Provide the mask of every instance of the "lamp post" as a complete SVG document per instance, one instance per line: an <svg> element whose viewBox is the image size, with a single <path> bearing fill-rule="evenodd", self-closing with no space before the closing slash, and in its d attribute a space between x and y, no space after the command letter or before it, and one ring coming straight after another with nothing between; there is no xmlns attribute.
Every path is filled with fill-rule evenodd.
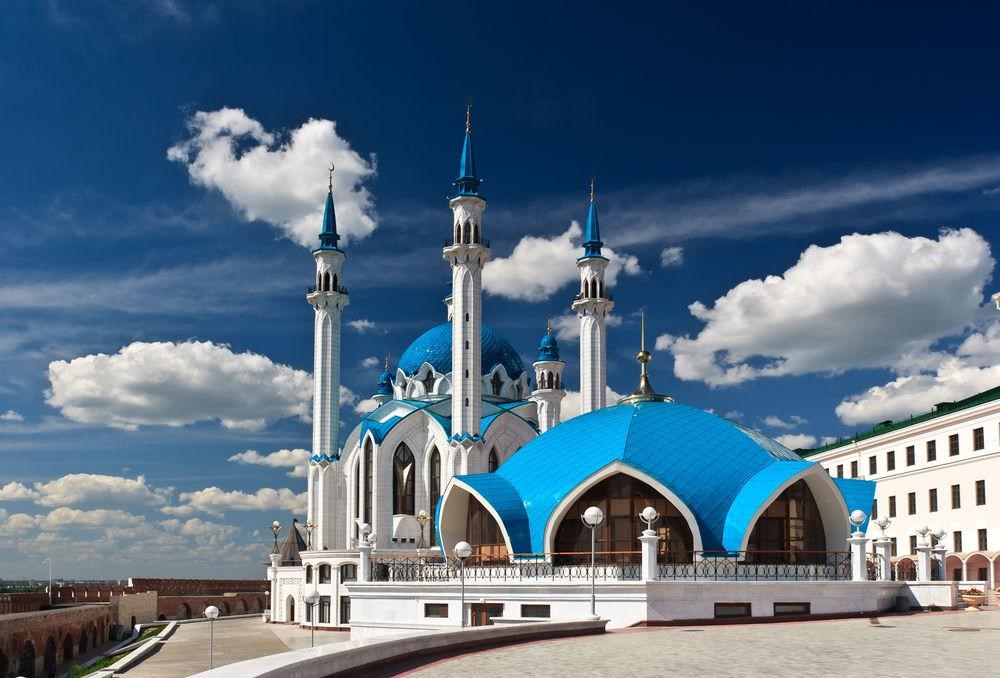
<svg viewBox="0 0 1000 678"><path fill-rule="evenodd" d="M210 656L209 669L213 668L214 648L214 620L219 617L220 611L216 606L212 605L206 608L204 612L205 616L210 620Z"/></svg>
<svg viewBox="0 0 1000 678"><path fill-rule="evenodd" d="M52 562L51 558L46 558L42 563L42 565L48 564L49 568L49 577L48 592L49 606L53 605L52 604Z"/></svg>
<svg viewBox="0 0 1000 678"><path fill-rule="evenodd" d="M431 519L425 510L421 509L416 517L420 527L420 535L417 547L419 549L426 548L425 532L424 532L426 523Z"/></svg>
<svg viewBox="0 0 1000 678"><path fill-rule="evenodd" d="M454 553L460 562L460 583L461 591L460 598L461 604L460 609L461 627L466 627L465 606L465 587L464 580L465 560L471 556L473 549L471 545L465 541L459 541L454 548Z"/></svg>
<svg viewBox="0 0 1000 678"><path fill-rule="evenodd" d="M311 636L311 647L314 647L314 640L316 617L315 605L319 601L320 595L317 589L314 587L303 596L303 599L306 604L310 606Z"/></svg>
<svg viewBox="0 0 1000 678"><path fill-rule="evenodd" d="M584 513L581 518L585 526L591 530L591 615L592 619L600 619L596 614L596 529L604 521L604 515L601 509L596 506L590 506Z"/></svg>
<svg viewBox="0 0 1000 678"><path fill-rule="evenodd" d="M316 526L311 520L305 524L305 528L307 533L307 541L306 550L311 552L312 548L311 535Z"/></svg>
<svg viewBox="0 0 1000 678"><path fill-rule="evenodd" d="M279 521L275 520L272 524L270 528L274 536L274 544L273 548L272 553L276 554L280 552L279 551L277 539L281 529L281 525Z"/></svg>

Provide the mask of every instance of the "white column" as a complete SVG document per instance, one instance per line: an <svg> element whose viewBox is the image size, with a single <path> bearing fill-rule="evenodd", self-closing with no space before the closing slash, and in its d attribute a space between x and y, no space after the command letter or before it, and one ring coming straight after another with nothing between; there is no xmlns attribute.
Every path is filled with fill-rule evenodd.
<svg viewBox="0 0 1000 678"><path fill-rule="evenodd" d="M884 537L875 541L875 550L878 567L878 579L881 581L886 581L891 579L891 540Z"/></svg>
<svg viewBox="0 0 1000 678"><path fill-rule="evenodd" d="M917 581L931 581L931 565L932 547L925 544L916 547L917 555Z"/></svg>
<svg viewBox="0 0 1000 678"><path fill-rule="evenodd" d="M938 579L942 581L948 580L946 564L947 548L940 545L934 548L933 553L933 566L935 567L938 574Z"/></svg>
<svg viewBox="0 0 1000 678"><path fill-rule="evenodd" d="M605 294L604 271L609 261L602 257L589 257L578 260L578 266L581 272L581 290L572 304L572 309L578 314L580 321L580 376L581 414L606 407L606 319L615 304Z"/></svg>
<svg viewBox="0 0 1000 678"><path fill-rule="evenodd" d="M357 577L357 581L360 583L370 582L370 578L371 556L373 548L371 544L365 542L361 542L358 547L360 556L359 569Z"/></svg>
<svg viewBox="0 0 1000 678"><path fill-rule="evenodd" d="M642 581L656 581L658 573L657 560L657 548L659 537L654 530L646 529L639 538L641 545L641 577Z"/></svg>
<svg viewBox="0 0 1000 678"><path fill-rule="evenodd" d="M268 579L270 579L271 600L270 617L271 621L277 621L279 617L277 613L278 597L278 581L277 570L280 565L281 557L281 553L269 553L270 567L268 571Z"/></svg>
<svg viewBox="0 0 1000 678"><path fill-rule="evenodd" d="M850 546L852 581L867 581L867 571L866 546L869 540L863 536L852 537L847 540Z"/></svg>

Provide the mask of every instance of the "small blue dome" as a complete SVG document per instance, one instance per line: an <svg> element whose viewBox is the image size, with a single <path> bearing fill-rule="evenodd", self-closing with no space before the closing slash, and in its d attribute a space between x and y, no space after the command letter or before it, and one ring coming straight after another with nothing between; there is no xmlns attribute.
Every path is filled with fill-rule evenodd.
<svg viewBox="0 0 1000 678"><path fill-rule="evenodd" d="M537 361L560 361L559 349L557 341L554 335L549 331L542 338L537 355Z"/></svg>
<svg viewBox="0 0 1000 678"><path fill-rule="evenodd" d="M393 386L391 376L388 370L385 370L380 376L376 390L374 395L384 395L393 396Z"/></svg>
<svg viewBox="0 0 1000 678"><path fill-rule="evenodd" d="M424 362L429 362L440 374L449 374L452 369L452 322L447 322L430 329L419 337L405 350L400 358L398 366L406 375L411 376L417 373ZM523 362L517 352L509 342L493 329L483 326L481 330L481 363L483 374L488 374L496 365L503 365L509 377L516 379L524 370Z"/></svg>

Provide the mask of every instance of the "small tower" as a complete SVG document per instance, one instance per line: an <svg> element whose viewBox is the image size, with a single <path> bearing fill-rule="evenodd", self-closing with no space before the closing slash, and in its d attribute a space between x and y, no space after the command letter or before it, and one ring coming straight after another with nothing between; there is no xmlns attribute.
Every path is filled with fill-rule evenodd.
<svg viewBox="0 0 1000 678"><path fill-rule="evenodd" d="M335 209L332 196L332 180L333 168L331 165L322 229L319 235L320 246L312 252L316 263L316 286L309 290L306 299L314 310L314 361L313 430L312 451L308 476L308 520L317 526L313 538L312 546L315 551L333 546L333 521L324 519L332 511L336 493L336 474L329 470L329 463L339 457L339 424L341 329L341 314L349 302L346 288L342 285L341 270L346 254L339 248Z"/></svg>
<svg viewBox="0 0 1000 678"><path fill-rule="evenodd" d="M532 364L535 370L536 388L530 396L537 403L539 428L542 433L558 425L561 420L561 403L566 394L562 381L562 376L565 363L560 360L558 344L552 333L550 321L547 326L546 333L541 340L536 361Z"/></svg>
<svg viewBox="0 0 1000 678"><path fill-rule="evenodd" d="M393 385L391 375L389 371L389 353L386 353L383 373L380 376L375 393L370 397L380 406L393 398Z"/></svg>
<svg viewBox="0 0 1000 678"><path fill-rule="evenodd" d="M572 308L580 317L580 376L581 414L606 407L606 320L614 304L606 289L604 276L609 260L600 253L603 246L600 236L595 200L595 182L592 178L583 254L577 261L581 276L581 287L572 304Z"/></svg>
<svg viewBox="0 0 1000 678"><path fill-rule="evenodd" d="M480 181L477 175L471 137L471 103L467 109L464 140L458 176L454 183L458 192L448 201L453 213L452 236L443 250L443 257L452 266L452 299L450 310L452 321L452 399L451 440L469 450L480 438L482 374L481 363L482 268L490 258L489 242L482 238L482 215L487 203L478 193ZM468 472L467 457L463 456L460 468L462 473Z"/></svg>

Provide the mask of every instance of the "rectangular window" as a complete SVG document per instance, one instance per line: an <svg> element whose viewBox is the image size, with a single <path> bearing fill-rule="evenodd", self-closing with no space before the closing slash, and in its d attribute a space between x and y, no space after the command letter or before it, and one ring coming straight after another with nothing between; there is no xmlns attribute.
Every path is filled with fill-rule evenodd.
<svg viewBox="0 0 1000 678"><path fill-rule="evenodd" d="M340 599L340 615L339 622L341 625L348 624L350 621L351 613L350 596L342 596Z"/></svg>
<svg viewBox="0 0 1000 678"><path fill-rule="evenodd" d="M961 500L960 485L951 485L951 509L957 509L961 508Z"/></svg>
<svg viewBox="0 0 1000 678"><path fill-rule="evenodd" d="M430 618L448 618L449 614L449 605L446 603L425 603L424 608L424 616Z"/></svg>
<svg viewBox="0 0 1000 678"><path fill-rule="evenodd" d="M949 436L949 456L957 456L959 453L959 438L958 434L953 434Z"/></svg>
<svg viewBox="0 0 1000 678"><path fill-rule="evenodd" d="M936 488L929 490L929 512L936 512L938 509L938 493Z"/></svg>
<svg viewBox="0 0 1000 678"><path fill-rule="evenodd" d="M911 466L915 465L915 446L908 446L906 449L906 465Z"/></svg>
<svg viewBox="0 0 1000 678"><path fill-rule="evenodd" d="M895 452L890 450L887 454L887 466L886 464L887 471L891 471L895 469Z"/></svg>
<svg viewBox="0 0 1000 678"><path fill-rule="evenodd" d="M896 517L896 496L889 496L889 517L891 518Z"/></svg>
<svg viewBox="0 0 1000 678"><path fill-rule="evenodd" d="M988 550L988 545L987 528L978 529L978 550L984 551Z"/></svg>
<svg viewBox="0 0 1000 678"><path fill-rule="evenodd" d="M954 552L959 552L959 553L963 551L962 544L962 531L953 531L953 548Z"/></svg>
<svg viewBox="0 0 1000 678"><path fill-rule="evenodd" d="M932 440L927 442L926 447L927 459L928 463L936 460L936 440Z"/></svg>
<svg viewBox="0 0 1000 678"><path fill-rule="evenodd" d="M877 474L877 456L870 456L868 462L869 460L869 475L873 475Z"/></svg>
<svg viewBox="0 0 1000 678"><path fill-rule="evenodd" d="M341 582L353 582L357 581L357 564L344 564L340 566L340 578Z"/></svg>
<svg viewBox="0 0 1000 678"><path fill-rule="evenodd" d="M751 605L748 601L747 603L715 603L714 610L714 614L715 618L728 618L751 617Z"/></svg>
<svg viewBox="0 0 1000 678"><path fill-rule="evenodd" d="M858 478L858 461L851 461L851 478Z"/></svg>
<svg viewBox="0 0 1000 678"><path fill-rule="evenodd" d="M811 606L810 602L775 602L773 605L773 612L774 616L802 616L810 614Z"/></svg>
<svg viewBox="0 0 1000 678"><path fill-rule="evenodd" d="M318 580L320 584L331 583L332 579L332 567L327 564L323 564L319 566L319 575Z"/></svg>
<svg viewBox="0 0 1000 678"><path fill-rule="evenodd" d="M878 504L877 499L873 499L873 502L870 516L872 520L878 520Z"/></svg>
<svg viewBox="0 0 1000 678"><path fill-rule="evenodd" d="M897 556L897 538L893 536L890 540L890 555L893 557Z"/></svg>
<svg viewBox="0 0 1000 678"><path fill-rule="evenodd" d="M985 480L977 480L975 486L975 501L977 506L982 506L986 504L986 491Z"/></svg>
<svg viewBox="0 0 1000 678"><path fill-rule="evenodd" d="M973 430L973 450L981 450L985 448L984 429L980 427Z"/></svg>
<svg viewBox="0 0 1000 678"><path fill-rule="evenodd" d="M916 535L911 535L909 538L910 553L913 554L916 552L917 543L917 539Z"/></svg>
<svg viewBox="0 0 1000 678"><path fill-rule="evenodd" d="M909 515L916 515L916 492L911 492L907 494L908 512Z"/></svg>
<svg viewBox="0 0 1000 678"><path fill-rule="evenodd" d="M543 604L521 604L521 617L526 618L550 618L550 606Z"/></svg>
<svg viewBox="0 0 1000 678"><path fill-rule="evenodd" d="M319 603L319 616L318 623L322 623L330 624L331 600L331 596L321 596Z"/></svg>
<svg viewBox="0 0 1000 678"><path fill-rule="evenodd" d="M836 468L836 474L837 478L843 478L843 466L842 464L838 464Z"/></svg>

